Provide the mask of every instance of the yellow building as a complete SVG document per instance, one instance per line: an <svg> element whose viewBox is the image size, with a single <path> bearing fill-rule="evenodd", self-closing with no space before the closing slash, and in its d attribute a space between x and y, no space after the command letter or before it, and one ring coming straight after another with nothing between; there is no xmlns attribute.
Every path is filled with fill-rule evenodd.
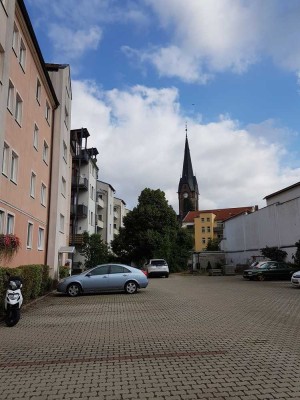
<svg viewBox="0 0 300 400"><path fill-rule="evenodd" d="M205 250L210 239L222 239L223 235L223 221L244 212L252 212L254 208L253 206L244 207L232 208L209 210L191 211L187 214L183 221L182 226L188 229L193 230L194 236L194 251L197 252L203 251Z"/></svg>

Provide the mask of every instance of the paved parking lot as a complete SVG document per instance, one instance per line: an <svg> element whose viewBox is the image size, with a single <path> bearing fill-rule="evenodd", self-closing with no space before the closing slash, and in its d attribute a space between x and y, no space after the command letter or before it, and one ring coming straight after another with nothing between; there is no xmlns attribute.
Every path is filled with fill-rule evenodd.
<svg viewBox="0 0 300 400"><path fill-rule="evenodd" d="M239 400L274 399L300 399L300 291L290 287L289 282L248 282L239 276L211 277L171 275L169 279L151 279L148 288L134 295L116 294L92 295L71 298L54 294L26 309L19 324L13 328L8 328L0 322L0 400L21 399L102 399L107 400L130 399L180 400L187 399L224 399Z"/></svg>

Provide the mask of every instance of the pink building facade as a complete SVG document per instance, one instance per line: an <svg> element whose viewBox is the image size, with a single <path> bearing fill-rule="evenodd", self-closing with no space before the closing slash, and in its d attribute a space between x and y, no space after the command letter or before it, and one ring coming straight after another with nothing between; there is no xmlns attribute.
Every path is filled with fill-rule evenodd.
<svg viewBox="0 0 300 400"><path fill-rule="evenodd" d="M15 267L26 264L47 264L47 245L49 225L51 173L53 148L53 129L54 113L59 104L42 56L25 7L23 1L5 1L0 0L0 47L1 51L0 120L0 165L1 169L0 180L0 233L8 234L12 233L18 236L21 242L21 249L10 262L6 262L5 266Z"/></svg>

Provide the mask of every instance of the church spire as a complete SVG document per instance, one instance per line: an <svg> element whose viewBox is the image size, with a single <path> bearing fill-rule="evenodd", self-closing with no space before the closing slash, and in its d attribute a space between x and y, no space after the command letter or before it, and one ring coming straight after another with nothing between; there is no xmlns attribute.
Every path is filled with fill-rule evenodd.
<svg viewBox="0 0 300 400"><path fill-rule="evenodd" d="M193 174L193 171L191 159L189 146L187 134L187 125L186 127L186 137L185 142L184 159L182 173L182 178L187 182L189 186L191 191L195 190L195 181L196 179Z"/></svg>
<svg viewBox="0 0 300 400"><path fill-rule="evenodd" d="M186 125L185 131L186 133L185 144L183 166L182 172L182 176L180 179L178 188L179 208L179 215L182 220L188 211L198 211L198 195L199 197L197 180L193 173L190 151L187 133L187 123Z"/></svg>

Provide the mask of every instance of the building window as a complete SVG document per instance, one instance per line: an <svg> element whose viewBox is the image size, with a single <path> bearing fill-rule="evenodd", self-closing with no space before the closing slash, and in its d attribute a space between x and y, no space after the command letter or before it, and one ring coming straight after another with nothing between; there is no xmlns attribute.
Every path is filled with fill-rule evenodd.
<svg viewBox="0 0 300 400"><path fill-rule="evenodd" d="M9 111L13 114L14 102L14 86L11 81L9 81L8 94L7 103L7 107Z"/></svg>
<svg viewBox="0 0 300 400"><path fill-rule="evenodd" d="M33 225L30 221L28 224L27 231L27 245L26 243L27 248L32 248L33 232Z"/></svg>
<svg viewBox="0 0 300 400"><path fill-rule="evenodd" d="M26 48L24 43L22 39L21 39L19 55L19 62L23 70L24 72L25 70L26 54Z"/></svg>
<svg viewBox="0 0 300 400"><path fill-rule="evenodd" d="M95 187L91 186L91 199L94 200L94 188Z"/></svg>
<svg viewBox="0 0 300 400"><path fill-rule="evenodd" d="M3 152L2 169L2 174L6 176L7 178L8 174L9 158L9 154L10 150L9 146L4 142Z"/></svg>
<svg viewBox="0 0 300 400"><path fill-rule="evenodd" d="M38 232L38 250L43 250L44 248L44 229L39 227Z"/></svg>
<svg viewBox="0 0 300 400"><path fill-rule="evenodd" d="M3 47L2 47L0 43L0 83L1 83L3 78L4 62L4 53L5 55Z"/></svg>
<svg viewBox="0 0 300 400"><path fill-rule="evenodd" d="M39 134L39 129L37 125L35 123L34 125L33 141L33 145L36 150L38 150L38 146Z"/></svg>
<svg viewBox="0 0 300 400"><path fill-rule="evenodd" d="M42 183L41 188L41 204L44 206L46 206L46 190L47 190L46 186Z"/></svg>
<svg viewBox="0 0 300 400"><path fill-rule="evenodd" d="M8 213L7 215L6 230L6 234L13 234L14 232L14 217L15 219L14 215Z"/></svg>
<svg viewBox="0 0 300 400"><path fill-rule="evenodd" d="M94 214L95 213L91 212L90 217L90 224L93 225L94 225Z"/></svg>
<svg viewBox="0 0 300 400"><path fill-rule="evenodd" d="M19 94L17 92L16 97L16 104L15 115L15 119L19 125L21 125L22 119L23 106L23 102Z"/></svg>
<svg viewBox="0 0 300 400"><path fill-rule="evenodd" d="M202 233L205 233L205 227L202 227Z"/></svg>
<svg viewBox="0 0 300 400"><path fill-rule="evenodd" d="M67 109L65 106L65 113L64 122L67 129L68 129L69 119L69 114Z"/></svg>
<svg viewBox="0 0 300 400"><path fill-rule="evenodd" d="M201 218L201 222L204 222L206 220L203 218Z"/></svg>
<svg viewBox="0 0 300 400"><path fill-rule="evenodd" d="M61 213L60 215L60 232L63 233L64 233L64 217Z"/></svg>
<svg viewBox="0 0 300 400"><path fill-rule="evenodd" d="M31 174L30 185L30 196L33 198L35 198L35 194L36 182L36 175L33 171Z"/></svg>
<svg viewBox="0 0 300 400"><path fill-rule="evenodd" d="M40 104L41 94L41 84L38 78L37 77L36 93L36 99L38 103L39 104Z"/></svg>
<svg viewBox="0 0 300 400"><path fill-rule="evenodd" d="M210 233L211 232L211 228L209 227L207 227L207 233Z"/></svg>
<svg viewBox="0 0 300 400"><path fill-rule="evenodd" d="M67 146L64 140L63 143L63 158L66 163L67 163Z"/></svg>
<svg viewBox="0 0 300 400"><path fill-rule="evenodd" d="M43 152L43 160L48 166L49 154L49 147L46 141L44 141Z"/></svg>
<svg viewBox="0 0 300 400"><path fill-rule="evenodd" d="M16 25L17 24L14 24L13 37L12 47L16 55L18 55L19 39L19 31Z"/></svg>
<svg viewBox="0 0 300 400"><path fill-rule="evenodd" d="M48 122L49 125L50 123L50 117L51 119L50 108L49 104L46 100L46 102L45 117L47 122Z"/></svg>
<svg viewBox="0 0 300 400"><path fill-rule="evenodd" d="M12 152L11 165L11 169L10 180L15 183L17 183L18 167L18 160L19 158L17 154L13 151Z"/></svg>
<svg viewBox="0 0 300 400"><path fill-rule="evenodd" d="M210 218L208 216L207 218L207 222L210 222Z"/></svg>
<svg viewBox="0 0 300 400"><path fill-rule="evenodd" d="M202 238L202 244L205 244L206 243L206 239L204 238Z"/></svg>
<svg viewBox="0 0 300 400"><path fill-rule="evenodd" d="M0 209L0 234L3 234L4 232L4 228L5 224L4 226L5 220L5 213L4 211Z"/></svg>
<svg viewBox="0 0 300 400"><path fill-rule="evenodd" d="M3 6L6 11L7 5L7 1L9 0L0 0L0 2Z"/></svg>
<svg viewBox="0 0 300 400"><path fill-rule="evenodd" d="M66 197L66 179L65 181L64 177L62 177L61 190L61 194L64 196L62 197Z"/></svg>

